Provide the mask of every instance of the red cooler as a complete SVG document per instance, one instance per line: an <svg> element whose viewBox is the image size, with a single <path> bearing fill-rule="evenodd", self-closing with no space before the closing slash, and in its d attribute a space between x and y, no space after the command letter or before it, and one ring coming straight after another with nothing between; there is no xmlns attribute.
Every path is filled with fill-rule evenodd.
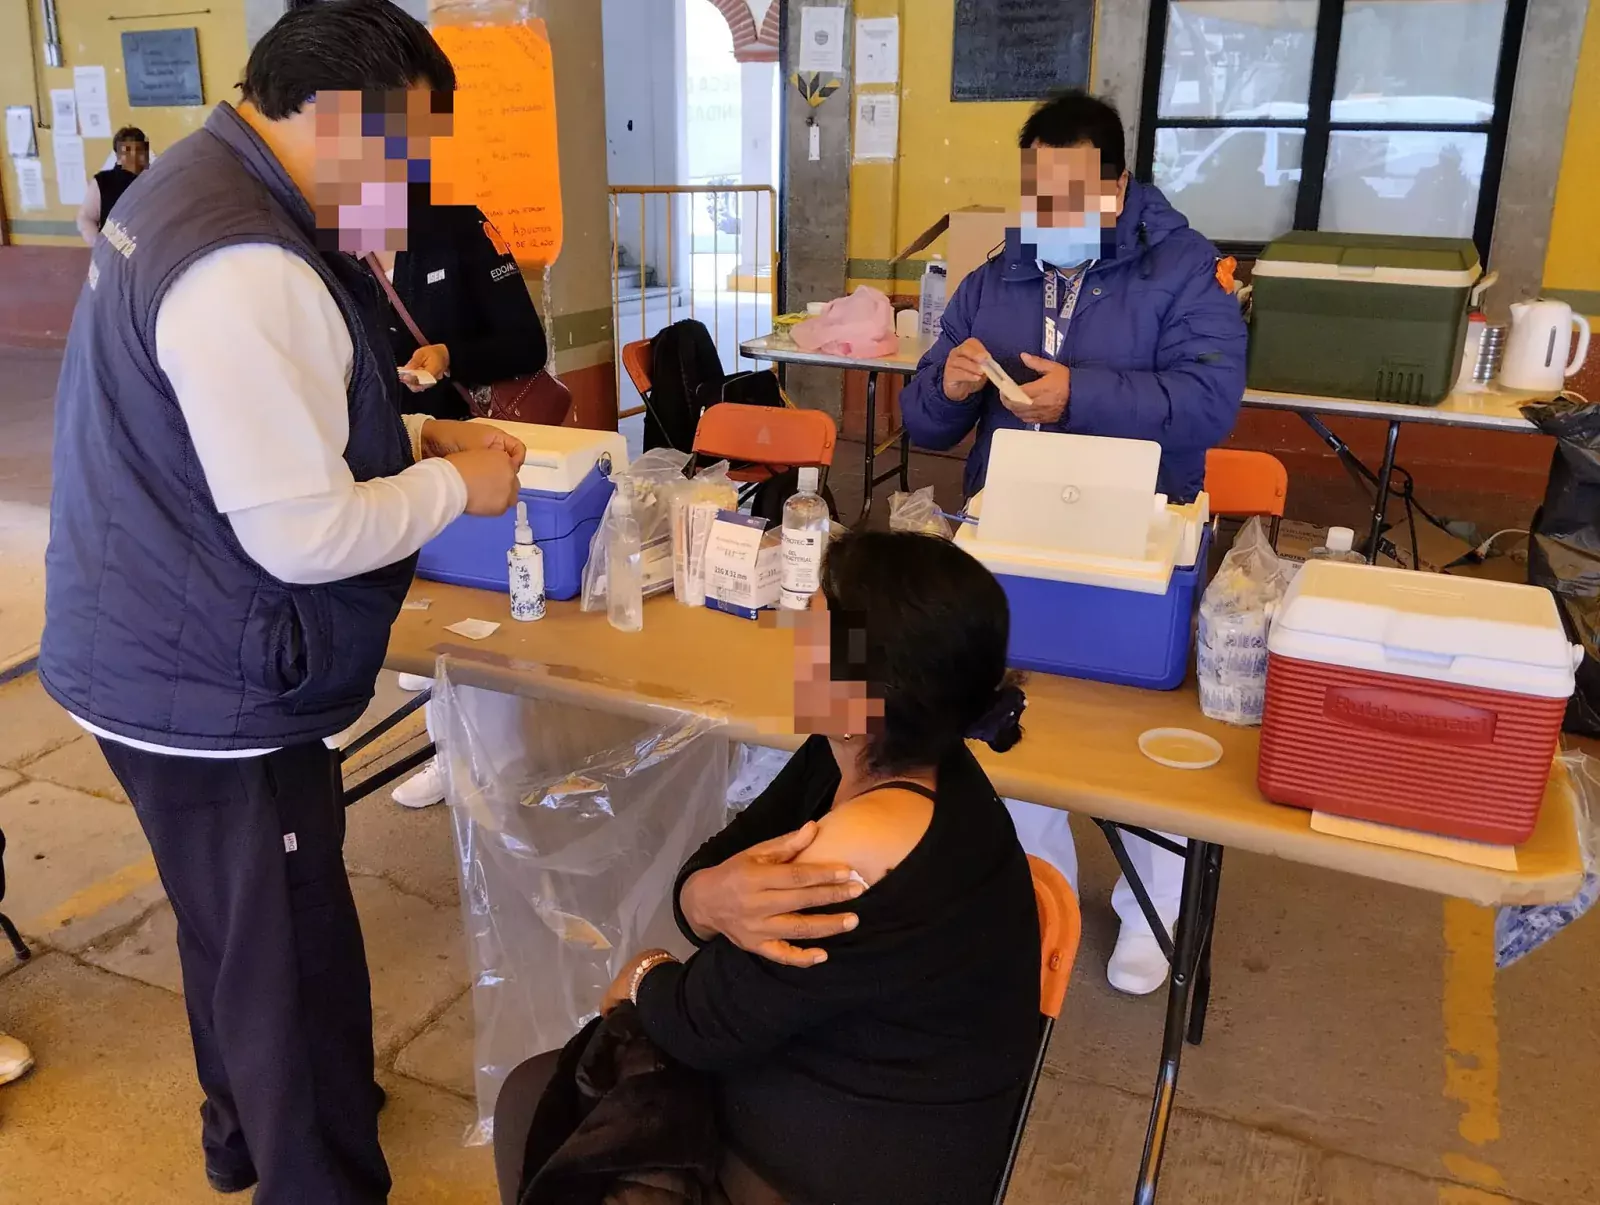
<svg viewBox="0 0 1600 1205"><path fill-rule="evenodd" d="M1520 844L1534 829L1581 651L1568 643L1552 596L1542 588L1467 578L1314 560L1303 567L1280 606L1269 637L1269 663L1258 780L1262 793L1272 801L1400 827L1500 845Z"/></svg>

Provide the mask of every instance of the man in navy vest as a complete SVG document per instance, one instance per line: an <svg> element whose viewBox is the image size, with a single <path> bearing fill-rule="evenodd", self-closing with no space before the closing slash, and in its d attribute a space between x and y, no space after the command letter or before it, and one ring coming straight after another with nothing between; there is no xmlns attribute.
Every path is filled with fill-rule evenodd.
<svg viewBox="0 0 1600 1205"><path fill-rule="evenodd" d="M206 1175L219 1192L257 1187L257 1205L384 1202L391 1182L378 1139L370 986L360 927L342 857L344 825L338 756L325 742L357 720L368 703L420 546L462 513L502 515L515 499L522 445L490 428L402 415L375 282L354 256L404 246L406 179L426 179L433 134L447 133L455 72L424 27L384 0L335 0L290 12L255 46L236 109L220 104L202 130L174 146L117 205L96 245L70 334L59 386L41 683L99 742L147 834L174 914L199 1080Z"/></svg>

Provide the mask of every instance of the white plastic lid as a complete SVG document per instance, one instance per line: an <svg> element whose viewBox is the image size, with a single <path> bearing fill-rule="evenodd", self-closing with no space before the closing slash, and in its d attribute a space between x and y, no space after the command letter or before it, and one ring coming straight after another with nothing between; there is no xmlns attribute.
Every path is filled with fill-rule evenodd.
<svg viewBox="0 0 1600 1205"><path fill-rule="evenodd" d="M798 474L798 484L801 491L812 493L817 491L819 483L819 469L814 466L799 467Z"/></svg>
<svg viewBox="0 0 1600 1205"><path fill-rule="evenodd" d="M1274 618L1268 642L1272 656L1546 698L1566 698L1573 692L1577 650L1568 642L1552 594L1540 587L1315 559L1302 566Z"/></svg>
<svg viewBox="0 0 1600 1205"><path fill-rule="evenodd" d="M1333 527L1328 530L1325 546L1331 551L1338 552L1347 552L1353 550L1354 531L1346 527Z"/></svg>
<svg viewBox="0 0 1600 1205"><path fill-rule="evenodd" d="M517 504L514 534L514 540L517 545L530 545L534 542L529 521L526 501L519 500Z"/></svg>

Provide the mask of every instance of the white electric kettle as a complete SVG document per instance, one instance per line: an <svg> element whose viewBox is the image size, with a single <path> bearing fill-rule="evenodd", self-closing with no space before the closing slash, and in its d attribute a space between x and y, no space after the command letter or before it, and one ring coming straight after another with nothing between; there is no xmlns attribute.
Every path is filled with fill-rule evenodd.
<svg viewBox="0 0 1600 1205"><path fill-rule="evenodd" d="M1511 304L1511 323L1499 376L1500 384L1511 389L1550 392L1561 392L1566 378L1577 372L1586 359L1590 338L1590 328L1586 318L1573 312L1566 303L1554 299ZM1579 341L1569 363L1567 356L1574 326L1579 330Z"/></svg>

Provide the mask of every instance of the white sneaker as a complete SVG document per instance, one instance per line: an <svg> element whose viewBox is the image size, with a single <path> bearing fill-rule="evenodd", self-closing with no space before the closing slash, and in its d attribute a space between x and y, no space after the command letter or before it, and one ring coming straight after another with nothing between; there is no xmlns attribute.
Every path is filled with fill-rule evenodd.
<svg viewBox="0 0 1600 1205"><path fill-rule="evenodd" d="M416 774L393 789L392 797L397 804L412 809L421 809L443 802L446 793L441 771L436 758L424 765Z"/></svg>
<svg viewBox="0 0 1600 1205"><path fill-rule="evenodd" d="M400 689L408 692L415 693L427 689L433 685L433 678L426 676L408 673L398 673L397 678L397 683Z"/></svg>
<svg viewBox="0 0 1600 1205"><path fill-rule="evenodd" d="M28 1048L19 1040L0 1032L0 1084L9 1083L22 1077L33 1067L34 1061Z"/></svg>
<svg viewBox="0 0 1600 1205"><path fill-rule="evenodd" d="M1170 969L1168 961L1153 933L1145 925L1133 926L1123 924L1114 950L1107 967L1107 979L1114 988L1126 994L1142 996L1155 992L1166 982Z"/></svg>

